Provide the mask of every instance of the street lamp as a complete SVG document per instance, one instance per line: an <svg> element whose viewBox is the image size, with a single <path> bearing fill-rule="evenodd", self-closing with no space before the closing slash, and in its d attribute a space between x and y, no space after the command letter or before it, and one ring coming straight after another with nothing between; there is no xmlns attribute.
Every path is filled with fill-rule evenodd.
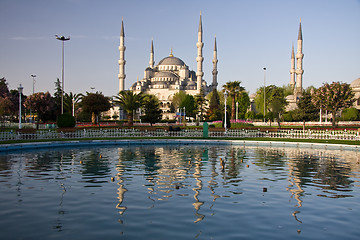
<svg viewBox="0 0 360 240"><path fill-rule="evenodd" d="M186 117L185 106L183 107L184 111L184 122L183 120L184 124L186 121Z"/></svg>
<svg viewBox="0 0 360 240"><path fill-rule="evenodd" d="M34 88L36 80L35 79L36 75L32 74L31 76L33 79L33 95L34 93ZM32 113L32 109L30 109L30 119L31 123L33 119Z"/></svg>
<svg viewBox="0 0 360 240"><path fill-rule="evenodd" d="M238 119L238 102L236 102L236 122Z"/></svg>
<svg viewBox="0 0 360 240"><path fill-rule="evenodd" d="M265 121L266 107L266 98L265 89L266 75L266 68L265 67L263 68L264 72L264 123Z"/></svg>
<svg viewBox="0 0 360 240"><path fill-rule="evenodd" d="M225 107L224 105L225 111L224 121L225 135L227 132L227 117L226 110L227 106L226 108L227 102L227 98L228 94L226 90L224 93L225 103Z"/></svg>
<svg viewBox="0 0 360 240"><path fill-rule="evenodd" d="M63 100L64 92L64 42L70 40L70 36L68 37L67 38L63 36L55 35L56 39L60 40L61 42L62 40L62 84L61 101L61 114L63 114L63 110L64 106L63 102L64 98Z"/></svg>
<svg viewBox="0 0 360 240"><path fill-rule="evenodd" d="M21 99L23 88L21 84L20 84L18 88L19 98L19 129L23 128L22 127L21 122L21 109L22 105L21 103Z"/></svg>

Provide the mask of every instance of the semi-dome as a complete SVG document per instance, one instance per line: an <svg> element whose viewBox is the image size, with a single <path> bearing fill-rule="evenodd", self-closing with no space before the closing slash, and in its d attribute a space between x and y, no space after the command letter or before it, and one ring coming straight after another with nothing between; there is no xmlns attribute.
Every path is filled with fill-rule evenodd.
<svg viewBox="0 0 360 240"><path fill-rule="evenodd" d="M350 84L350 87L355 88L360 88L360 78L356 79Z"/></svg>
<svg viewBox="0 0 360 240"><path fill-rule="evenodd" d="M164 72L159 72L155 73L154 79L155 78L162 78L160 77L167 78L177 78L179 77L175 74L171 72L163 71Z"/></svg>
<svg viewBox="0 0 360 240"><path fill-rule="evenodd" d="M185 64L182 60L176 57L172 56L167 56L169 57L166 57L160 61L158 65L173 65L184 66Z"/></svg>

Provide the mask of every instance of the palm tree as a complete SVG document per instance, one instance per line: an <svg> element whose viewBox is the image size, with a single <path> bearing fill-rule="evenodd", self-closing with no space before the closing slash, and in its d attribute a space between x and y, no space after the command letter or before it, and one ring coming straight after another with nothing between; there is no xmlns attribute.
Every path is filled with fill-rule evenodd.
<svg viewBox="0 0 360 240"><path fill-rule="evenodd" d="M119 104L124 111L126 111L127 115L128 122L128 126L132 126L133 124L133 116L134 116L133 112L142 106L144 102L144 96L141 92L137 94L132 91L126 91L122 90L124 91L120 91L118 95L113 97L117 100L113 102Z"/></svg>
<svg viewBox="0 0 360 240"><path fill-rule="evenodd" d="M223 86L224 90L222 91L227 91L232 100L231 116L231 120L234 120L235 118L235 100L239 93L245 90L245 88L241 86L240 87L241 81L235 81L231 82L232 81L228 82L224 85Z"/></svg>

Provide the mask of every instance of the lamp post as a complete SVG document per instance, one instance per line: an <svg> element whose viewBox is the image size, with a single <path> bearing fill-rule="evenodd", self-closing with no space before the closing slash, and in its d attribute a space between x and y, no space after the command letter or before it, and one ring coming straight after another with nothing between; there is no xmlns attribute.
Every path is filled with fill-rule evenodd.
<svg viewBox="0 0 360 240"><path fill-rule="evenodd" d="M227 115L226 111L228 110L226 110L227 106L226 108L227 104L227 98L228 94L226 90L224 93L225 102L225 106L224 104L225 112L224 121L225 135L227 132Z"/></svg>
<svg viewBox="0 0 360 240"><path fill-rule="evenodd" d="M186 120L186 117L185 106L183 107L184 113L184 119L183 123L185 124Z"/></svg>
<svg viewBox="0 0 360 240"><path fill-rule="evenodd" d="M236 122L238 119L238 102L236 102Z"/></svg>
<svg viewBox="0 0 360 240"><path fill-rule="evenodd" d="M36 75L32 74L31 76L33 80L33 95L34 93L34 88L36 80L35 79ZM30 121L32 122L33 121L32 110L31 108L30 110Z"/></svg>
<svg viewBox="0 0 360 240"><path fill-rule="evenodd" d="M64 42L70 40L70 36L66 38L67 37L55 35L56 39L60 40L61 42L62 40L62 84L61 101L61 114L63 114L64 106L63 102L64 98L63 100L64 94Z"/></svg>
<svg viewBox="0 0 360 240"><path fill-rule="evenodd" d="M263 68L264 72L264 91L263 89L264 93L264 121L265 123L266 108L266 95L265 90L266 76L266 68L265 67Z"/></svg>
<svg viewBox="0 0 360 240"><path fill-rule="evenodd" d="M20 84L18 88L19 98L19 129L23 128L22 127L21 116L21 108L22 104L21 103L21 99L23 88L21 84Z"/></svg>

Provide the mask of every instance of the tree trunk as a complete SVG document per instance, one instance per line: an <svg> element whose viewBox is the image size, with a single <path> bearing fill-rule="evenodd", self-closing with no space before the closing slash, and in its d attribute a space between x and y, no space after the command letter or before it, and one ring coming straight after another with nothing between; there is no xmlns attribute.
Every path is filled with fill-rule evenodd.
<svg viewBox="0 0 360 240"><path fill-rule="evenodd" d="M96 125L96 116L94 112L92 112L92 119L91 117L92 121L92 125Z"/></svg>
<svg viewBox="0 0 360 240"><path fill-rule="evenodd" d="M235 118L235 96L232 96L232 103L231 116L231 120L234 120Z"/></svg>
<svg viewBox="0 0 360 240"><path fill-rule="evenodd" d="M133 126L133 113L131 112L132 113L127 113L128 125L129 126Z"/></svg>
<svg viewBox="0 0 360 240"><path fill-rule="evenodd" d="M336 115L336 111L332 111L332 127L335 128L336 126L336 121L335 117Z"/></svg>

